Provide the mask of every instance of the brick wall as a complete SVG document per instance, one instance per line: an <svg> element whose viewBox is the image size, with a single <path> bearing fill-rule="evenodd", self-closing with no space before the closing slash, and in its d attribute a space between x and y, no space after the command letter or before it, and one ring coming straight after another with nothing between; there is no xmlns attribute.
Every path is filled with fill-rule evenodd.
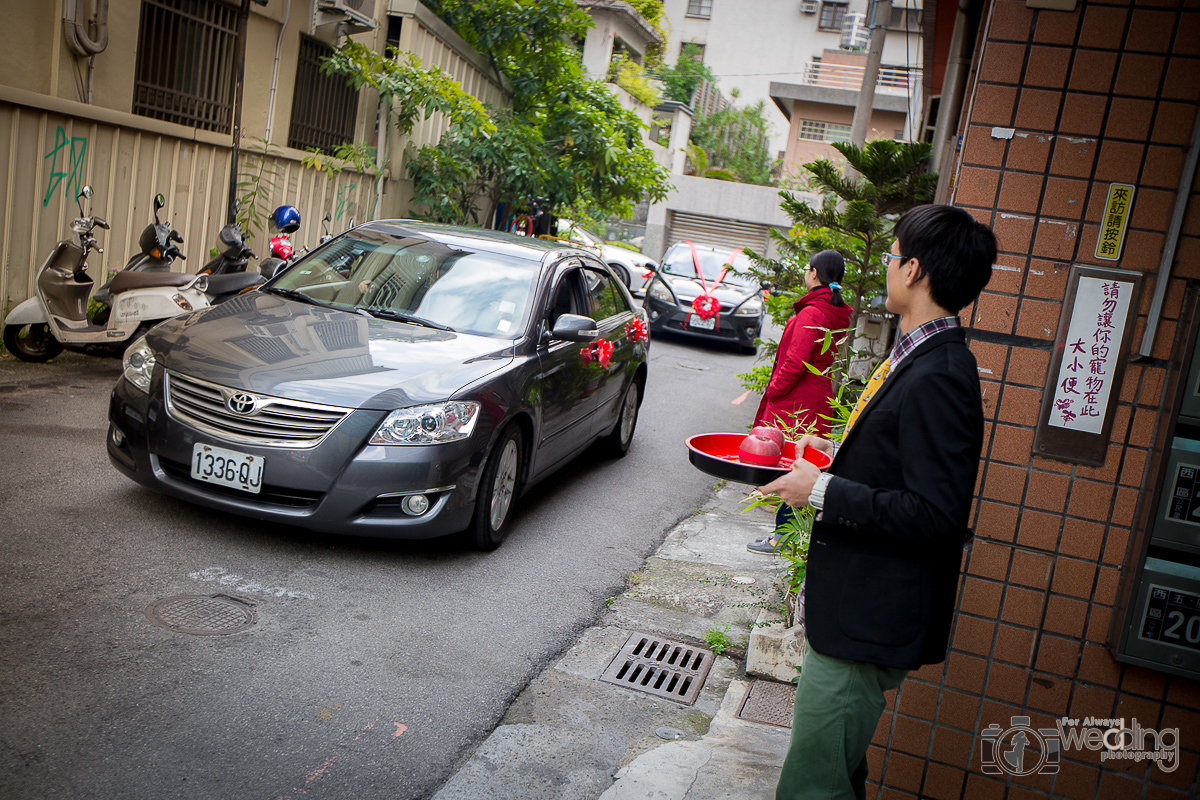
<svg viewBox="0 0 1200 800"><path fill-rule="evenodd" d="M1200 4L1081 2L1075 13L1030 10L1020 0L995 0L985 28L954 201L994 228L1002 251L988 291L962 317L979 332L972 344L981 371L987 427L973 522L976 534L967 557L949 658L910 676L882 719L870 752L872 793L882 797L972 798L1184 798L1196 792L1200 744L1200 683L1115 662L1106 645L1137 500L1143 484L1186 278L1200 278L1200 202L1192 199L1150 364L1131 366L1125 374L1105 465L1097 469L1033 457L1030 449L1071 262L1102 264L1092 258L1108 183L1136 183L1137 194L1120 267L1148 274L1132 344L1139 343L1200 93ZM1067 750L1058 775L998 780L980 773L980 729L1016 715L1030 716L1035 727L1051 727L1057 717L1137 718L1144 727L1181 729L1181 765L1171 774L1137 761L1101 763L1097 752ZM1016 128L1012 139L993 138L993 126Z"/></svg>

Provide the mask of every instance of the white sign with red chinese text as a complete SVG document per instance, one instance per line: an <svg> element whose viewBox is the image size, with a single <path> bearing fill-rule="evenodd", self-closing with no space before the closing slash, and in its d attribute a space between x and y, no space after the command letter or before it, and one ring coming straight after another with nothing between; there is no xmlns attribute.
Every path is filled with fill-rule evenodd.
<svg viewBox="0 0 1200 800"><path fill-rule="evenodd" d="M1096 434L1101 433L1110 398L1126 320L1135 286L1132 282L1084 277L1080 276L1049 420L1050 426Z"/></svg>

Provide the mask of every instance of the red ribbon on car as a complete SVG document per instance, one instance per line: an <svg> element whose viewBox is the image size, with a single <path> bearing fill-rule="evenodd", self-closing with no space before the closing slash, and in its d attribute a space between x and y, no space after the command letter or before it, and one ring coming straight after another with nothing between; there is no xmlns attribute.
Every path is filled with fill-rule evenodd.
<svg viewBox="0 0 1200 800"><path fill-rule="evenodd" d="M696 315L701 319L707 320L715 317L714 330L719 329L719 322L720 302L712 293L723 281L734 259L741 252L740 248L734 251L730 256L710 289L699 265L698 254L694 244L689 240L685 240L691 251L694 269L702 288L702 294L693 300L692 306Z"/></svg>

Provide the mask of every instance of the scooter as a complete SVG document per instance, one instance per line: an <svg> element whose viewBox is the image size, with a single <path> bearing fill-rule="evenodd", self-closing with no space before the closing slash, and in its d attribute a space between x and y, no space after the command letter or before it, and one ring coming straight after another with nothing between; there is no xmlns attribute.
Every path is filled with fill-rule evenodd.
<svg viewBox="0 0 1200 800"><path fill-rule="evenodd" d="M219 254L200 269L200 274L209 276L207 295L213 305L223 302L243 292L258 286L264 282L264 276L246 270L250 259L256 259L257 255L247 246L240 225L235 222L223 227L219 234Z"/></svg>
<svg viewBox="0 0 1200 800"><path fill-rule="evenodd" d="M43 363L66 349L90 354L120 356L126 346L151 327L173 316L210 306L204 293L209 278L172 272L122 270L108 284L114 304L105 325L88 319L87 304L94 282L86 272L88 255L92 249L102 252L93 236L94 228L109 229L108 223L97 217L84 215L83 200L93 197L91 186L84 186L77 198L80 215L71 225L72 236L58 243L37 274L35 294L17 306L6 318L3 339L8 350L23 361Z"/></svg>
<svg viewBox="0 0 1200 800"><path fill-rule="evenodd" d="M182 236L167 223L159 221L159 211L165 206L165 198L160 192L153 200L154 222L145 228L139 238L140 253L132 255L121 271L166 273L171 271L175 258L186 260L185 256L175 244L183 244ZM93 298L100 307L91 316L93 324L100 325L107 324L113 302L113 294L111 288L112 278L98 289Z"/></svg>

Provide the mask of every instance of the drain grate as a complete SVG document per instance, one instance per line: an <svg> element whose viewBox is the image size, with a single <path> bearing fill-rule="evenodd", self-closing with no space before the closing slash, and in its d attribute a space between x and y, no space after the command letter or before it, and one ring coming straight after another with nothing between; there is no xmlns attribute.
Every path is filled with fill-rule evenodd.
<svg viewBox="0 0 1200 800"><path fill-rule="evenodd" d="M635 632L599 678L603 681L689 705L694 704L713 663L713 654L709 651L686 644L670 641L647 634Z"/></svg>
<svg viewBox="0 0 1200 800"><path fill-rule="evenodd" d="M756 679L749 688L736 717L747 720L789 729L792 727L793 709L796 689L795 685Z"/></svg>
<svg viewBox="0 0 1200 800"><path fill-rule="evenodd" d="M257 615L252 601L224 594L217 594L209 596L182 595L160 599L146 608L146 615L155 624L173 631L193 635L225 635L243 630L257 623Z"/></svg>

